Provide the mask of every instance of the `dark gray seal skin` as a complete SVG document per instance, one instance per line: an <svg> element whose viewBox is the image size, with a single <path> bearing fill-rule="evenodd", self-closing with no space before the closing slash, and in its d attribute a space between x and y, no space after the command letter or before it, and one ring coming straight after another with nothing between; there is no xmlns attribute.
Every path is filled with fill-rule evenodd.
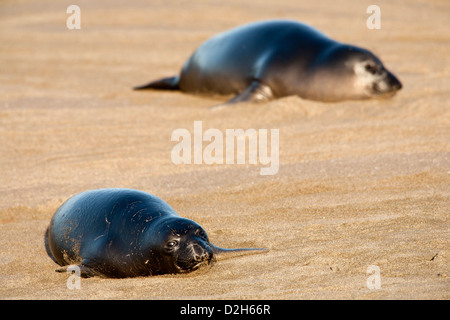
<svg viewBox="0 0 450 320"><path fill-rule="evenodd" d="M312 27L298 22L286 20L271 20L244 25L217 35L204 42L192 55L184 65L179 76L169 77L136 87L133 89L159 89L180 90L187 93L235 95L227 104L249 101L266 101L286 96L295 95L305 99L331 102L391 96L402 87L400 81L384 67L381 61L371 51L351 45L341 43L331 39Z"/></svg>
<svg viewBox="0 0 450 320"><path fill-rule="evenodd" d="M92 190L75 195L63 203L55 213L47 230L45 239L47 252L55 262L64 267L56 270L61 272L67 270L67 265L79 265L82 277L99 276L116 278L183 273L191 272L214 261L216 255L237 251L260 252L266 249L222 249L211 244L204 229L194 221L181 217L163 200L146 192L130 189L113 188Z"/></svg>

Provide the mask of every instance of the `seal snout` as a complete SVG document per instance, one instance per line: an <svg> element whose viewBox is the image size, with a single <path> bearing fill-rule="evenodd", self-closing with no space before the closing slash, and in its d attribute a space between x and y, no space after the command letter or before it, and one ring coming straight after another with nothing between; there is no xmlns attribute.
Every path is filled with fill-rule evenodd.
<svg viewBox="0 0 450 320"><path fill-rule="evenodd" d="M374 95L381 97L389 97L394 96L396 92L402 88L402 84L399 80L394 74L389 71L385 69L383 73L382 72L382 76L378 81L374 81L372 88Z"/></svg>
<svg viewBox="0 0 450 320"><path fill-rule="evenodd" d="M202 245L195 243L193 243L191 248L192 252L192 261L193 265L190 269L196 269L201 266L205 264L205 265L210 263L212 259L213 255L212 250L209 246Z"/></svg>
<svg viewBox="0 0 450 320"><path fill-rule="evenodd" d="M195 270L199 268L204 265L207 265L211 263L213 258L213 249L202 240L198 241L193 241L187 244L185 248L182 253L178 256L177 263L178 267L181 272L187 272Z"/></svg>
<svg viewBox="0 0 450 320"><path fill-rule="evenodd" d="M402 84L397 77L393 74L389 72L388 73L388 81L392 90L393 91L397 91L401 89L402 88Z"/></svg>
<svg viewBox="0 0 450 320"><path fill-rule="evenodd" d="M200 226L194 224L189 226L185 229L187 229L183 243L178 253L177 260L177 265L179 272L189 272L211 263L213 259L213 250L209 243L206 233Z"/></svg>
<svg viewBox="0 0 450 320"><path fill-rule="evenodd" d="M209 257L210 253L203 247L198 244L192 244L191 247L193 260L198 262L203 261Z"/></svg>

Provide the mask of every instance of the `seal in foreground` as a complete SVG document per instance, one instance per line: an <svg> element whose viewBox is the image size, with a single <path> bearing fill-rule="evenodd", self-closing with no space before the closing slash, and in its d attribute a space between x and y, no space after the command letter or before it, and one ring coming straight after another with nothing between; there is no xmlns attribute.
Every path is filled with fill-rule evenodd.
<svg viewBox="0 0 450 320"><path fill-rule="evenodd" d="M263 250L266 249L222 249L211 244L204 229L194 221L180 217L165 201L148 193L131 189L99 189L84 192L69 198L55 213L46 232L46 248L50 257L61 266L75 264L79 265L83 278L97 275L117 278L191 272L214 261L215 255L227 252ZM66 270L60 267L59 271Z"/></svg>
<svg viewBox="0 0 450 320"><path fill-rule="evenodd" d="M151 82L133 89L159 89L180 90L187 93L235 95L227 104L249 101L265 101L286 96L295 95L305 99L324 101L336 101L362 99L386 96L391 96L402 87L400 81L384 67L381 61L371 51L351 45L341 43L331 39L312 27L298 22L285 20L271 20L248 24L219 34L204 42L185 63L179 75Z"/></svg>

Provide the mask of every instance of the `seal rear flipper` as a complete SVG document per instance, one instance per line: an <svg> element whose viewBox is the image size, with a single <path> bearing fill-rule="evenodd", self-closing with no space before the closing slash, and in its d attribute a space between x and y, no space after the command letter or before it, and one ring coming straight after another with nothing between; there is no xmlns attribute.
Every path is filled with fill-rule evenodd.
<svg viewBox="0 0 450 320"><path fill-rule="evenodd" d="M224 107L228 105L243 102L266 102L272 100L274 96L271 88L257 80L254 80L248 88L223 104L211 107L213 109Z"/></svg>
<svg viewBox="0 0 450 320"><path fill-rule="evenodd" d="M164 90L179 90L179 78L178 76L175 76L171 77L165 78L150 82L150 83L139 86L134 87L133 89L136 90L151 89Z"/></svg>

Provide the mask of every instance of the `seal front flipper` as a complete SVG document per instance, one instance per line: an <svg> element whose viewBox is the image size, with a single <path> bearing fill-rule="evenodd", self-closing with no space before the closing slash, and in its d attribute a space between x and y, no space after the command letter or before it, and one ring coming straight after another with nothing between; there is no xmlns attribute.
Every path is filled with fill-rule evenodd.
<svg viewBox="0 0 450 320"><path fill-rule="evenodd" d="M272 100L274 96L271 88L257 80L254 80L248 88L223 104L211 107L213 109L224 107L228 105L243 102L266 102Z"/></svg>
<svg viewBox="0 0 450 320"><path fill-rule="evenodd" d="M133 89L136 90L150 89L165 90L179 90L179 77L177 76L172 76L174 77L170 77L157 80L144 85L134 87Z"/></svg>
<svg viewBox="0 0 450 320"><path fill-rule="evenodd" d="M274 98L273 93L271 88L257 80L254 80L248 88L244 91L228 101L224 104L232 104L242 102L260 102L269 101Z"/></svg>

